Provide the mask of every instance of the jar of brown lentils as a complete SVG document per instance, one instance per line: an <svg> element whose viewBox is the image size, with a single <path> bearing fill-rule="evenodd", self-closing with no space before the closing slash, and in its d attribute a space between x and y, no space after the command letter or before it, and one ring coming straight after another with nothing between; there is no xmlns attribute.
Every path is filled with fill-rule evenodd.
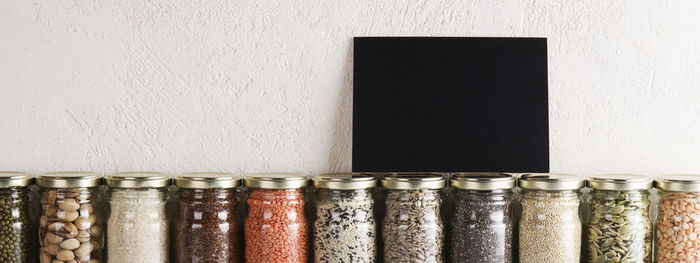
<svg viewBox="0 0 700 263"><path fill-rule="evenodd" d="M177 212L175 220L175 262L184 263L208 262L213 263L229 263L242 262L239 251L243 248L240 239L241 225L236 216L237 194L236 186L239 186L240 179L232 174L224 173L190 173L181 175L175 178L175 184L178 188L177 195Z"/></svg>

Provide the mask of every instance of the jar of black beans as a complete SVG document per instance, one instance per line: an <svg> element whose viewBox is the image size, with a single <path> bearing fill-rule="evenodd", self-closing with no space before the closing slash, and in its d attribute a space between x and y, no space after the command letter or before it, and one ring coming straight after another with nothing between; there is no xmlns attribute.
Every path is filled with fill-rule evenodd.
<svg viewBox="0 0 700 263"><path fill-rule="evenodd" d="M30 222L28 216L28 208L29 200L27 187L32 184L32 178L25 174L17 172L0 172L0 262L6 262L10 263L19 262L29 262L31 257L30 253L31 239L31 231Z"/></svg>
<svg viewBox="0 0 700 263"><path fill-rule="evenodd" d="M515 178L505 174L459 174L452 178L451 185L455 188L454 199L455 209L451 224L452 229L451 256L451 262L501 262L508 263L513 262L513 244L514 222L512 208L512 193L515 186Z"/></svg>

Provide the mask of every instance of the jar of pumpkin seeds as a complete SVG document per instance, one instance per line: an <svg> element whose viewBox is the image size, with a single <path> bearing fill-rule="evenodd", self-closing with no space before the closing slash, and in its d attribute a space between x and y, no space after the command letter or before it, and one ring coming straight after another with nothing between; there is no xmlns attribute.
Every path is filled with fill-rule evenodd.
<svg viewBox="0 0 700 263"><path fill-rule="evenodd" d="M593 177L588 180L588 185L591 189L588 207L588 220L586 228L586 262L625 262L650 263L652 259L652 224L649 214L649 190L653 184L652 180L639 175L611 174L609 175L601 175Z"/></svg>

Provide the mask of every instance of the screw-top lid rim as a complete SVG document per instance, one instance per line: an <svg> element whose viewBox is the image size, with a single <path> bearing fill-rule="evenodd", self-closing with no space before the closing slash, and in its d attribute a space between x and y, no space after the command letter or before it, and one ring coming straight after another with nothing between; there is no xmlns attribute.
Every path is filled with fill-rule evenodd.
<svg viewBox="0 0 700 263"><path fill-rule="evenodd" d="M248 175L244 180L244 185L249 188L272 189L292 189L303 188L308 185L308 178L300 174L294 173L285 173L270 172L266 173L256 173Z"/></svg>
<svg viewBox="0 0 700 263"><path fill-rule="evenodd" d="M604 174L598 175L592 177L587 180L587 185L589 188L601 190L615 190L619 191L632 190L647 190L653 188L653 180L648 178L641 175L629 174Z"/></svg>
<svg viewBox="0 0 700 263"><path fill-rule="evenodd" d="M46 188L74 188L93 187L100 186L102 183L103 177L95 173L79 171L64 171L60 172L53 172L44 174L36 178L36 183L39 187Z"/></svg>
<svg viewBox="0 0 700 263"><path fill-rule="evenodd" d="M670 175L665 175L655 181L655 186L659 189L664 191L683 192L700 192L700 174L668 174Z"/></svg>
<svg viewBox="0 0 700 263"><path fill-rule="evenodd" d="M172 181L171 177L162 173L150 171L129 171L127 172L119 172L105 177L105 183L108 187L117 188L159 188L171 186Z"/></svg>
<svg viewBox="0 0 700 263"><path fill-rule="evenodd" d="M372 174L354 173L326 173L317 176L313 178L313 183L316 188L338 190L358 190L372 188L376 186L377 182L376 178Z"/></svg>
<svg viewBox="0 0 700 263"><path fill-rule="evenodd" d="M0 188L5 188L24 187L28 186L32 184L34 180L31 176L23 172L15 171L0 171Z"/></svg>
<svg viewBox="0 0 700 263"><path fill-rule="evenodd" d="M387 189L398 190L409 190L432 189L443 189L446 185L446 180L442 175L434 173L394 173L382 179L382 186Z"/></svg>
<svg viewBox="0 0 700 263"><path fill-rule="evenodd" d="M461 173L454 175L450 183L451 186L463 190L504 190L511 189L516 187L516 179L512 175L501 173Z"/></svg>
<svg viewBox="0 0 700 263"><path fill-rule="evenodd" d="M187 173L179 175L175 178L174 182L177 187L189 189L223 189L234 188L240 185L240 178L231 173L219 172L194 172L192 173Z"/></svg>
<svg viewBox="0 0 700 263"><path fill-rule="evenodd" d="M526 174L520 177L518 184L522 189L537 190L558 191L573 190L577 190L584 187L584 180L572 174L566 174L554 173L548 174Z"/></svg>

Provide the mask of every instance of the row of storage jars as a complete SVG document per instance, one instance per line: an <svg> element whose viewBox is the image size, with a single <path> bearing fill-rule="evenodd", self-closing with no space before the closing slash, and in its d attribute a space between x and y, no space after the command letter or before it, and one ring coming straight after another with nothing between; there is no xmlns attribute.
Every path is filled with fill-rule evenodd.
<svg viewBox="0 0 700 263"><path fill-rule="evenodd" d="M376 262L379 256L385 262L513 262L624 262L652 262L652 224L649 214L649 192L653 181L640 176L620 175L597 176L588 180L590 191L586 223L580 219L580 190L585 182L572 175L524 175L517 184L523 189L518 203L513 196L517 179L507 175L461 175L453 178L450 183L456 190L448 208L443 201L444 177L437 175L397 175L384 178L381 185L386 189L384 213L377 215L373 190L377 182L372 176L354 174L318 176L313 182L317 189L313 211L305 211L307 178L294 175L264 174L247 177L244 184L249 188L246 219L242 230L237 217L236 190L240 179L222 174L190 174L177 177L174 183L179 187L172 232L168 213L167 190L171 183L170 177L155 173L124 173L106 177L105 182L111 189L105 206L97 188L102 184L102 177L87 173L57 173L36 177L36 183L40 188L39 246L38 253L40 262L169 262L170 253L174 251L174 262L240 262L239 251L245 239L245 262L306 262L308 258L316 262ZM662 191L656 227L656 262L700 262L700 228L696 223L700 218L700 176L675 176L656 181L656 186ZM33 258L27 193L33 178L21 174L0 173L0 262L28 262ZM377 238L377 221L382 222L381 239ZM450 224L443 223L445 210L449 210ZM520 205L518 216L513 211L516 203ZM451 239L446 242L449 227Z"/></svg>

